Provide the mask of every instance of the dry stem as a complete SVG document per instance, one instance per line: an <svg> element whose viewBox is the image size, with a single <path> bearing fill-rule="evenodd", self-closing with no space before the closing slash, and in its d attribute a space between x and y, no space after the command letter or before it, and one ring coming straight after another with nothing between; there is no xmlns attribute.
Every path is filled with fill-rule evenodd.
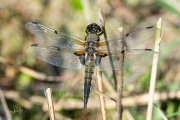
<svg viewBox="0 0 180 120"><path fill-rule="evenodd" d="M51 120L55 120L55 116L54 109L52 96L52 92L51 88L47 88L45 92L44 92L46 97L49 109L49 115Z"/></svg>
<svg viewBox="0 0 180 120"><path fill-rule="evenodd" d="M117 79L117 102L116 106L117 104L116 109L116 118L117 120L121 120L122 118L122 113L123 109L122 102L122 97L123 83L123 70L118 71L119 75L118 73L119 76L119 79ZM124 36L124 33L123 28L119 28L118 31L119 36ZM123 52L122 55L120 52L120 59L123 61L119 64L122 66L123 66L124 56ZM119 46L123 48L123 43L122 46Z"/></svg>
<svg viewBox="0 0 180 120"><path fill-rule="evenodd" d="M156 82L157 66L158 64L159 50L161 38L160 39L161 35L161 31L162 21L160 17L159 20L157 23L157 27L160 31L159 32L156 36L155 47L155 52L158 52L154 54L154 57L152 67L150 84L149 95L148 109L147 112L146 120L152 120L152 114L153 106L154 94Z"/></svg>
<svg viewBox="0 0 180 120"><path fill-rule="evenodd" d="M7 117L7 120L12 120L12 118L8 107L5 99L4 96L2 89L0 87L0 97L3 109L4 109L6 117Z"/></svg>
<svg viewBox="0 0 180 120"><path fill-rule="evenodd" d="M102 119L105 120L107 119L106 113L105 100L103 96L99 94L100 104L101 109ZM97 79L98 83L97 81L98 85L98 90L103 93L104 93L103 87L102 76L102 72L98 70L97 71ZM98 22L101 26L101 27L105 28L105 24L103 16L101 10L99 10L97 14L96 12L96 14L98 21ZM106 38L107 38L107 36L103 36ZM103 31L104 33L106 32L104 31Z"/></svg>

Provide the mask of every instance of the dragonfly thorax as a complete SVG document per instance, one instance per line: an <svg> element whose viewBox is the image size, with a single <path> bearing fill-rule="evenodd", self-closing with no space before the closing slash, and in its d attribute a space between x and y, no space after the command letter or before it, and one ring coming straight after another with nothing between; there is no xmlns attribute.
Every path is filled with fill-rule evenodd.
<svg viewBox="0 0 180 120"><path fill-rule="evenodd" d="M95 47L88 47L85 49L85 53L91 55L96 53L97 51Z"/></svg>
<svg viewBox="0 0 180 120"><path fill-rule="evenodd" d="M86 36L85 43L86 47L85 50L86 54L95 54L97 50L97 44L99 41L99 36L96 34L89 34Z"/></svg>
<svg viewBox="0 0 180 120"><path fill-rule="evenodd" d="M90 33L89 35L88 33L85 39L86 42L93 42L97 43L99 40L99 36L96 34L94 34Z"/></svg>

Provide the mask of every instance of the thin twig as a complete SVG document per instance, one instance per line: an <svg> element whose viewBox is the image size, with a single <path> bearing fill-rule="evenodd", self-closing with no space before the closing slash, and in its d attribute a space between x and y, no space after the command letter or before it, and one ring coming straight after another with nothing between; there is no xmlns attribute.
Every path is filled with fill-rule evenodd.
<svg viewBox="0 0 180 120"><path fill-rule="evenodd" d="M169 120L167 118L159 107L155 104L154 105L155 107L163 119L164 120Z"/></svg>
<svg viewBox="0 0 180 120"><path fill-rule="evenodd" d="M108 119L107 118L106 113L105 100L103 96L101 95L99 95L100 103L102 118L104 120ZM98 90L103 93L104 93L103 87L102 76L102 72L98 70L97 71L97 79L98 83L97 81L98 85ZM101 10L99 10L97 14L96 12L96 14L98 20L98 24L99 22L101 27L102 25L105 29L105 24L103 16Z"/></svg>
<svg viewBox="0 0 180 120"><path fill-rule="evenodd" d="M149 93L149 97L148 108L147 113L146 120L152 120L152 113L153 107L154 93L155 89L156 81L157 68L158 64L159 50L161 40L160 36L161 37L162 21L162 20L160 17L159 20L157 23L157 27L160 31L159 32L156 36L155 47L155 52L158 52L154 54L154 57L152 65L151 78Z"/></svg>
<svg viewBox="0 0 180 120"><path fill-rule="evenodd" d="M105 40L107 49L108 55L110 61L113 74L113 78L115 87L116 90L117 88L116 84L117 86L117 81L116 74L114 70L114 67L112 63L112 56L110 52L109 44L107 40L107 36L105 26L105 22L103 16L101 12L101 10L98 11L100 11L98 15L97 13L96 15L98 19L98 23L101 27L104 33L103 35L104 35Z"/></svg>
<svg viewBox="0 0 180 120"><path fill-rule="evenodd" d="M123 83L123 70L121 70L119 71L118 72L119 79L118 77L117 82L117 99L116 114L116 118L117 120L121 120L122 118L122 113L123 109L122 102L122 97ZM119 56L121 58L118 58L122 60L121 61L120 65L123 66L124 57L124 53L120 53ZM123 28L119 28L118 31L119 36L124 36L124 33ZM119 46L123 48L123 43L122 46Z"/></svg>
<svg viewBox="0 0 180 120"><path fill-rule="evenodd" d="M49 115L51 120L55 120L55 117L54 108L52 96L52 92L51 88L47 88L44 92L46 97L49 109Z"/></svg>
<svg viewBox="0 0 180 120"><path fill-rule="evenodd" d="M105 98L109 99L115 102L117 101L117 100L111 97L110 97L103 93L98 90L96 89L98 88L93 87L92 90L94 90L97 94L101 95ZM93 86L95 86L94 84Z"/></svg>
<svg viewBox="0 0 180 120"><path fill-rule="evenodd" d="M7 117L7 120L12 120L12 118L8 107L6 101L4 97L3 91L2 90L0 86L0 97L3 109L4 109L6 117Z"/></svg>
<svg viewBox="0 0 180 120"><path fill-rule="evenodd" d="M128 120L135 120L128 110L127 109L123 111Z"/></svg>

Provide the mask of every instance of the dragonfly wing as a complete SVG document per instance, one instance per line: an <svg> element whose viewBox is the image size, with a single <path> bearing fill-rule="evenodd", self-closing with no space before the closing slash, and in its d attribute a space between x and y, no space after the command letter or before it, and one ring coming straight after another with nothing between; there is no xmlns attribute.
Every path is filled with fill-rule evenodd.
<svg viewBox="0 0 180 120"><path fill-rule="evenodd" d="M109 48L109 51L122 51L123 49L122 50L123 46L123 43L122 42L123 38L119 36L113 36L115 37L111 37L107 38L107 43L104 39L100 41L102 42L99 43L99 50L108 50Z"/></svg>
<svg viewBox="0 0 180 120"><path fill-rule="evenodd" d="M147 41L148 40L155 38L155 35L159 33L159 29L155 27L151 26L153 27L148 27L140 29L125 35L125 37L118 36L107 38L108 45L110 50L112 50L121 51L130 49L142 43ZM100 46L99 49L102 50L107 50L107 47L103 45L107 45L105 44L105 40L102 40L102 42L100 42Z"/></svg>
<svg viewBox="0 0 180 120"><path fill-rule="evenodd" d="M140 49L135 49L133 50L134 49L125 51L124 60L123 69L136 66L142 64L143 64L152 60L153 60L154 57L152 57L156 54L158 54L158 52L153 51L155 50L147 49L144 50Z"/></svg>
<svg viewBox="0 0 180 120"><path fill-rule="evenodd" d="M65 33L58 32L52 29L42 25L36 22L29 22L25 24L25 27L32 33L37 37L44 40L45 42L46 43L52 46L54 46L62 48L66 48L81 49L84 47L84 41L81 39L77 37L65 34Z"/></svg>
<svg viewBox="0 0 180 120"><path fill-rule="evenodd" d="M126 34L125 41L125 42L124 46L128 49L129 49L138 45L142 43L147 41L148 40L155 38L156 34L159 33L159 29L153 26L149 27L148 27L140 29L136 31L132 32L128 34Z"/></svg>
<svg viewBox="0 0 180 120"><path fill-rule="evenodd" d="M74 54L74 50L72 49L61 49L56 47L52 47L43 45L35 44L33 44L31 45L26 48L26 52L32 56L41 60L49 63L55 66L66 68L79 69L83 68L82 67L82 66L79 60L79 57Z"/></svg>
<svg viewBox="0 0 180 120"><path fill-rule="evenodd" d="M120 64L120 61L122 63L122 59L120 59L120 55L119 54L111 53L111 55L107 55L107 56L101 58L100 63L101 64L95 64L98 66L96 66L98 70L105 71L119 70L123 68L122 64Z"/></svg>
<svg viewBox="0 0 180 120"><path fill-rule="evenodd" d="M128 50L121 53L119 53L111 52L111 57L110 59L109 55L105 57L102 57L100 63L99 67L98 65L97 67L99 70L104 71L120 70L123 69L128 68L142 64L152 60L153 59L153 55L158 53L150 49L144 49L146 50L140 49L131 49L133 50ZM123 61L122 57L124 53L124 59ZM123 64L120 63L124 62L123 63Z"/></svg>

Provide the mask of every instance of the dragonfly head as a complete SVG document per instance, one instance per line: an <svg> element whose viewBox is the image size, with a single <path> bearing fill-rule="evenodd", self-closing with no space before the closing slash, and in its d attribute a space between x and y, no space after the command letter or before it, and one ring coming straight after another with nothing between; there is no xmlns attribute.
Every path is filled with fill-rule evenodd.
<svg viewBox="0 0 180 120"><path fill-rule="evenodd" d="M86 32L87 34L92 33L97 34L99 37L102 33L103 35L103 32L99 25L96 24L96 23L92 23L88 25L86 29Z"/></svg>

